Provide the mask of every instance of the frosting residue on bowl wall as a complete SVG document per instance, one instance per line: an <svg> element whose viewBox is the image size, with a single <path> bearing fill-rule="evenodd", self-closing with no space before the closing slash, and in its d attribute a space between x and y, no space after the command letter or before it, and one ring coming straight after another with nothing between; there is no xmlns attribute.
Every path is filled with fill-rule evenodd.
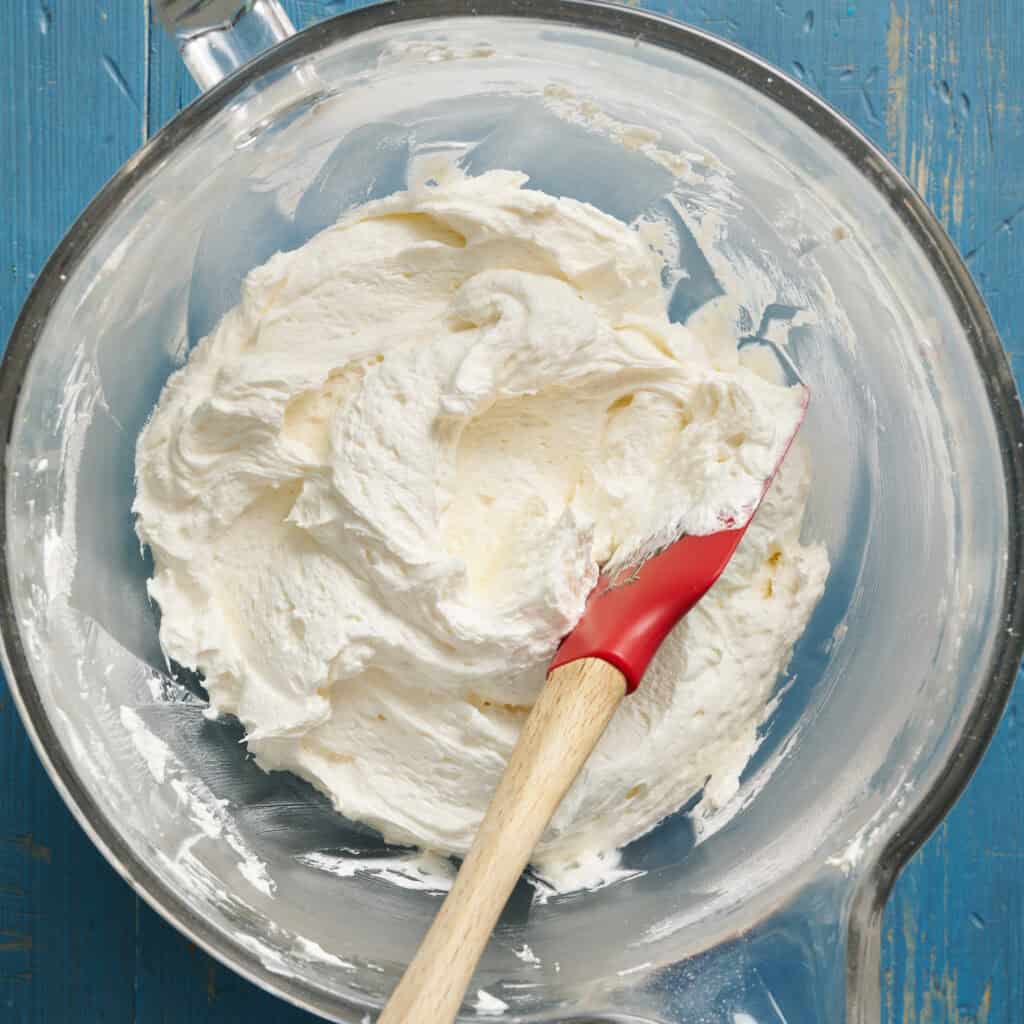
<svg viewBox="0 0 1024 1024"><path fill-rule="evenodd" d="M701 209L669 192L665 208L632 218L631 227L664 261L668 269L660 284L664 297L693 270L679 244L679 223L685 223L724 290L685 317L689 333L712 361L733 359L737 335L751 329L744 316L757 320L779 295L778 283L762 275L737 273L737 261L727 252L726 229L734 198L729 194L728 172L695 147L678 154L647 130L632 128L602 113L598 106L572 96L559 84L541 92L546 108L585 130L600 133L683 181L698 167L704 169L690 183L707 189L707 205ZM620 869L613 856L588 857L594 838L580 844L572 826L589 817L603 822L600 846L612 846L631 837L683 803L683 793L658 784L656 764L666 747L636 751L637 760L615 774L611 758L597 762L603 775L594 780L589 804L584 789L568 803L558 843L550 848L557 855L547 863L548 877L561 889L602 885L636 873ZM814 551L799 542L800 515L808 484L806 465L798 453L751 532L750 559L738 562L733 579L722 582L720 599L742 619L754 613L737 596L755 576L762 587L770 576L773 595L795 584L808 608L813 604L814 579L824 571ZM752 655L765 667L763 684L747 703L739 702L737 720L715 756L716 771L697 815L729 804L744 765L759 741L759 730L788 650L799 630L796 626L771 639L772 650L764 648L764 637L752 644L756 651L743 650L743 638L737 633L737 664ZM198 824L209 804L181 781L192 769L168 759L156 744L171 742L160 723L129 708L116 714L138 752L141 763L161 788L179 782L176 797L186 809L185 820L195 821L196 844L182 848L180 860L165 865L183 886L202 888L205 868L191 853L203 844L225 842L225 834ZM507 680L496 676L497 690L483 694L474 682L477 703L469 702L466 714L471 739L461 738L460 745L475 750L483 737L499 755L483 763L477 793L469 802L477 806L501 767L501 753L510 747L521 708L502 708L503 704L524 705L539 682L542 657ZM648 684L652 697L670 705L669 691L678 685L684 635L679 636L653 671ZM251 849L238 855L239 870L253 889L254 901L274 897L274 872ZM401 886L387 864L389 853L376 860L334 849L334 871L363 872ZM319 767L290 765L288 754L275 763L275 742L291 737L267 735L261 760L268 766L297 767L308 778L334 770L336 750L330 750ZM645 746L637 743L638 730L647 730L649 716L638 710L627 713L619 736L609 736L610 752ZM71 523L52 535L60 563L53 576L69 579L75 555ZM447 837L434 835L432 845L443 850L461 850L472 831L472 820L457 821ZM698 684L688 689L692 706L675 706L670 721L698 721L707 710ZM378 812L362 815L396 839L423 839L418 827L394 827ZM420 180L439 174L447 159L416 153L412 157ZM393 709L380 687L368 690L367 723ZM546 625L548 644L574 615L563 606ZM679 790L700 792L705 781L703 768L694 764L691 776ZM703 627L698 616L686 627L720 635L709 603ZM410 877L424 877L427 891L443 885L443 870L435 876L413 869ZM461 787L446 782L444 799L455 814ZM710 667L691 658L694 680ZM240 711L230 696L223 699L222 709L233 714ZM583 573L571 600L579 601L587 575ZM94 744L82 745L83 762L94 755ZM775 557L777 547L792 557L764 566ZM511 684L517 700L502 700ZM227 803L222 807L228 821L234 812ZM633 389L614 396L612 402L634 393ZM409 854L396 854L393 859L399 865ZM178 701L182 691L164 690ZM67 473L74 458L69 457L62 471ZM322 863L307 866L330 870ZM281 494L282 503L293 495Z"/></svg>

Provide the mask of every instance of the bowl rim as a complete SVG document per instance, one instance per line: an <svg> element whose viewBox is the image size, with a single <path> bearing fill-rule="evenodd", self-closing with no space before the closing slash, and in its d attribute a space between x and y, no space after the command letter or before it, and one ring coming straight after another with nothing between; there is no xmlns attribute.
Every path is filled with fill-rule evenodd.
<svg viewBox="0 0 1024 1024"><path fill-rule="evenodd" d="M850 907L846 962L849 1022L877 1019L877 980L864 974L877 969L880 916L896 876L962 794L993 735L1013 687L1024 650L1024 597L1018 582L1024 572L1024 554L1020 526L1024 519L1024 418L1010 364L989 311L954 243L910 182L864 134L832 106L773 65L733 43L665 16L600 0L389 0L317 22L260 55L190 104L128 160L75 221L42 270L17 319L0 366L0 428L9 443L16 420L23 380L48 318L72 274L123 201L186 138L203 127L256 79L323 49L381 27L419 21L437 23L474 17L524 19L598 31L655 45L701 63L742 82L796 116L851 163L883 197L923 253L956 314L983 379L995 423L1005 479L1009 527L1006 570L1000 617L1001 639L992 654L988 681L965 717L946 770L918 799L858 882ZM266 990L303 1009L340 1021L337 998L307 983L272 972L254 954L233 944L227 949L220 929L198 915L155 873L140 860L92 798L51 725L34 682L17 624L7 553L7 493L9 465L0 460L0 658L16 708L43 765L68 808L111 865L157 913L218 960ZM348 1007L357 1014L374 1007L353 1002Z"/></svg>

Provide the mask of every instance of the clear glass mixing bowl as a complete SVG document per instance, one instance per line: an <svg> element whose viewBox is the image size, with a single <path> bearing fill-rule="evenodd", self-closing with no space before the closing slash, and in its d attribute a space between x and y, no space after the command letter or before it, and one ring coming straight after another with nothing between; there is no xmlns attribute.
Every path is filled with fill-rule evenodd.
<svg viewBox="0 0 1024 1024"><path fill-rule="evenodd" d="M236 725L206 722L198 683L170 674L157 643L157 613L145 596L148 562L132 531L134 441L169 373L237 298L242 275L280 249L297 246L352 205L403 187L413 157L454 153L472 173L493 167L523 168L538 188L587 200L627 221L655 214L668 225L684 276L673 286L672 313L683 319L718 294L722 270L704 261L690 217L716 212L715 249L757 293L747 309L751 334L788 335L788 351L815 395L804 433L816 470L807 534L827 543L834 566L827 593L798 649L757 755L728 811L700 825L681 812L623 854L631 876L598 891L538 900L528 884L515 893L476 983L508 1004L507 1020L744 1023L878 1019L878 913L896 871L960 791L991 732L1019 664L1022 421L1011 374L986 310L948 240L912 189L857 132L799 86L736 48L666 20L590 3L413 0L350 13L289 38L209 91L127 164L78 222L42 274L12 337L0 378L5 435L2 625L7 675L41 756L77 817L116 867L155 908L220 959L274 992L336 1020L356 1022L385 999L441 899L374 861L389 855L375 836L335 816L322 798L290 776L266 776L248 760ZM188 63L205 85L289 27L264 0L229 25L177 24ZM540 965L516 956L525 941ZM352 872L357 857L379 870Z"/></svg>

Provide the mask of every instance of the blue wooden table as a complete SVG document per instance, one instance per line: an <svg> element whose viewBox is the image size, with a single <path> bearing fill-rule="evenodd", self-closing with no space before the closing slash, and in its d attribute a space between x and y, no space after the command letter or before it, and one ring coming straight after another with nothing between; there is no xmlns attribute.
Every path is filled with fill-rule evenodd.
<svg viewBox="0 0 1024 1024"><path fill-rule="evenodd" d="M1024 368L1024 102L1024 25L1017 0L650 0L649 6L729 38L774 62L826 97L885 149L937 211L977 277L1020 375ZM274 1021L283 1024L314 1019L259 991L196 949L150 911L108 867L71 818L39 765L0 680L0 1021L22 1024ZM151 19L150 0L2 0L0 15L0 339L5 339L41 265L79 211L122 162L196 94L174 52ZM1024 777L1016 700L970 788L949 818L903 874L886 913L883 938L882 1019L903 1024L1019 1024L1024 1018ZM349 0L285 0L297 25L345 10Z"/></svg>

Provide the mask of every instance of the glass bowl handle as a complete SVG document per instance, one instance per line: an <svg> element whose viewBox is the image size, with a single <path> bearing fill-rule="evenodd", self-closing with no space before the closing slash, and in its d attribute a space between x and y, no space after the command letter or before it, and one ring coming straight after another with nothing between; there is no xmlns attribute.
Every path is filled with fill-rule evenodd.
<svg viewBox="0 0 1024 1024"><path fill-rule="evenodd" d="M753 928L685 961L635 974L636 989L614 995L596 1020L604 1024L789 1024L878 1024L880 1017L879 925L882 905L876 888L840 871L829 870L812 882L788 905L780 907Z"/></svg>
<svg viewBox="0 0 1024 1024"><path fill-rule="evenodd" d="M208 90L222 79L270 47L294 34L295 30L289 18L277 0L155 0L156 13L164 27L176 41L183 60L192 76L203 91Z"/></svg>

